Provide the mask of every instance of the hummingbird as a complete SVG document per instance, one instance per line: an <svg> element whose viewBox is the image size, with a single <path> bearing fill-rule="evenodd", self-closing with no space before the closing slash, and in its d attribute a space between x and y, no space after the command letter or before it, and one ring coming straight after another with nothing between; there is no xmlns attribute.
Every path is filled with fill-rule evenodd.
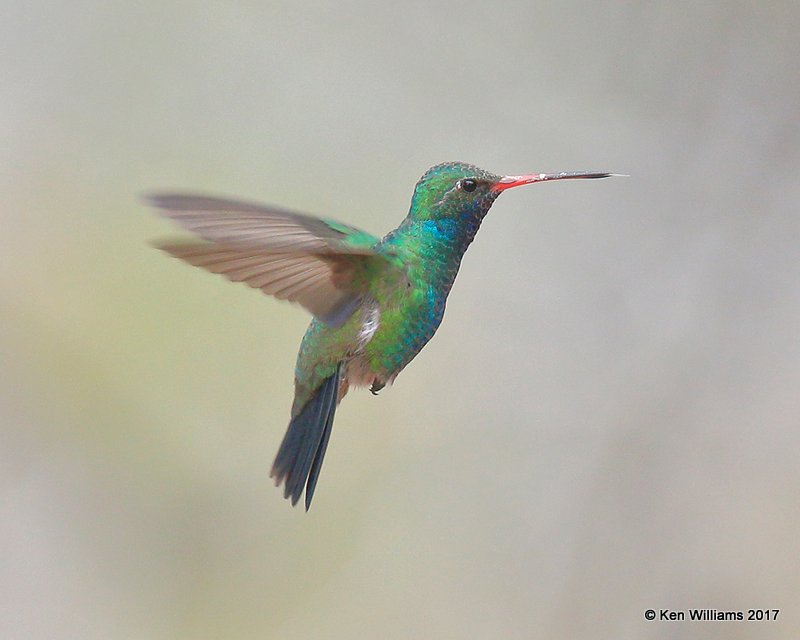
<svg viewBox="0 0 800 640"><path fill-rule="evenodd" d="M500 176L463 162L446 162L428 169L416 184L407 216L398 227L381 238L344 223L267 205L195 194L154 193L144 199L162 214L197 236L199 240L157 243L157 247L186 262L304 307L313 316L299 348L294 375L294 397L288 427L270 471L277 487L284 484L284 497L296 505L305 489L305 509L309 510L330 437L336 408L351 387L368 387L374 395L391 383L433 337L444 316L446 301L465 253L497 197L508 189L553 180L604 178L619 174L576 172Z"/></svg>

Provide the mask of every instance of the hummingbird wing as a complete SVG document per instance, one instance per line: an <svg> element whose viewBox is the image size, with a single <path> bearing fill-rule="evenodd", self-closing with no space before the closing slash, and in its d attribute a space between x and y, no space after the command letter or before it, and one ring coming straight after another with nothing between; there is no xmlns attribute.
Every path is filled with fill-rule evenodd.
<svg viewBox="0 0 800 640"><path fill-rule="evenodd" d="M152 194L145 197L145 201L186 229L211 242L236 245L244 244L283 253L313 252L359 254L374 255L373 246L379 239L364 231L341 223L275 207L229 199L195 195L173 194Z"/></svg>
<svg viewBox="0 0 800 640"><path fill-rule="evenodd" d="M325 323L335 327L342 325L358 306L367 286L367 274L376 269L397 271L397 267L374 249L378 238L354 227L278 208L213 197L173 194L157 194L146 197L149 203L160 210L162 214L203 238L206 242L167 242L156 246L191 264L225 276L232 281L243 282L278 298L298 303Z"/></svg>
<svg viewBox="0 0 800 640"><path fill-rule="evenodd" d="M155 246L191 264L222 275L234 282L243 282L277 298L298 303L326 324L336 327L344 323L360 304L360 292L349 287L347 283L353 279L354 265L348 265L340 258L329 259L315 254L300 254L268 253L264 249L242 247L212 243L164 243Z"/></svg>

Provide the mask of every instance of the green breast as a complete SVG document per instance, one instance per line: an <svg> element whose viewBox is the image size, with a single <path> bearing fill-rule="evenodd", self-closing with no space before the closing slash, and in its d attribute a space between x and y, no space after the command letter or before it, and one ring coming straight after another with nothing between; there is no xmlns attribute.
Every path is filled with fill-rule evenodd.
<svg viewBox="0 0 800 640"><path fill-rule="evenodd" d="M408 282L406 287L385 287L378 283L374 290L374 295L381 308L380 325L365 349L370 366L383 379L396 374L410 362L433 336L442 321L447 297L457 274L461 258L469 242L464 242L457 226L449 221L434 221L430 220L406 224L385 238L382 244L384 250L395 252L407 267Z"/></svg>

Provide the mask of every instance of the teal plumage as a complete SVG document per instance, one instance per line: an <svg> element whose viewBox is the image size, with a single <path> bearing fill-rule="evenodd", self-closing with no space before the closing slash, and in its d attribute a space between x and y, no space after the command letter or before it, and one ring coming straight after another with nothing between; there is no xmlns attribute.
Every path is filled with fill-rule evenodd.
<svg viewBox="0 0 800 640"><path fill-rule="evenodd" d="M447 298L465 253L496 198L508 188L545 180L608 177L606 173L546 174L501 177L469 164L452 162L431 167L417 182L406 219L382 239L347 225L273 207L225 199L175 194L152 195L147 200L169 217L202 238L203 242L165 243L159 247L187 262L304 306L314 315L301 343L295 370L295 393L290 422L271 472L277 484L285 484L285 496L295 504L306 489L305 507L309 508L331 431L336 406L352 386L368 386L375 393L393 381L434 335L442 320Z"/></svg>

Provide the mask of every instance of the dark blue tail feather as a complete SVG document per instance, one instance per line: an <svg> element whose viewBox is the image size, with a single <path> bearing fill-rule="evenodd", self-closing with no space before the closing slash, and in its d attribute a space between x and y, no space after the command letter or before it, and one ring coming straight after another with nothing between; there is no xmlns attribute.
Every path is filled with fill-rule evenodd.
<svg viewBox="0 0 800 640"><path fill-rule="evenodd" d="M292 506L297 503L303 491L304 484L306 489L305 506L309 509L331 432L338 396L340 364L333 375L325 380L298 414L291 419L275 460L271 474L275 479L277 484L285 483L284 497L291 498Z"/></svg>
<svg viewBox="0 0 800 640"><path fill-rule="evenodd" d="M309 509L328 443L332 429L333 420L335 412L336 404L335 399L333 405L328 414L326 423L323 432L322 438L316 451L309 475L306 487L305 500L305 507L307 512ZM334 397L338 394L338 383L335 390Z"/></svg>

